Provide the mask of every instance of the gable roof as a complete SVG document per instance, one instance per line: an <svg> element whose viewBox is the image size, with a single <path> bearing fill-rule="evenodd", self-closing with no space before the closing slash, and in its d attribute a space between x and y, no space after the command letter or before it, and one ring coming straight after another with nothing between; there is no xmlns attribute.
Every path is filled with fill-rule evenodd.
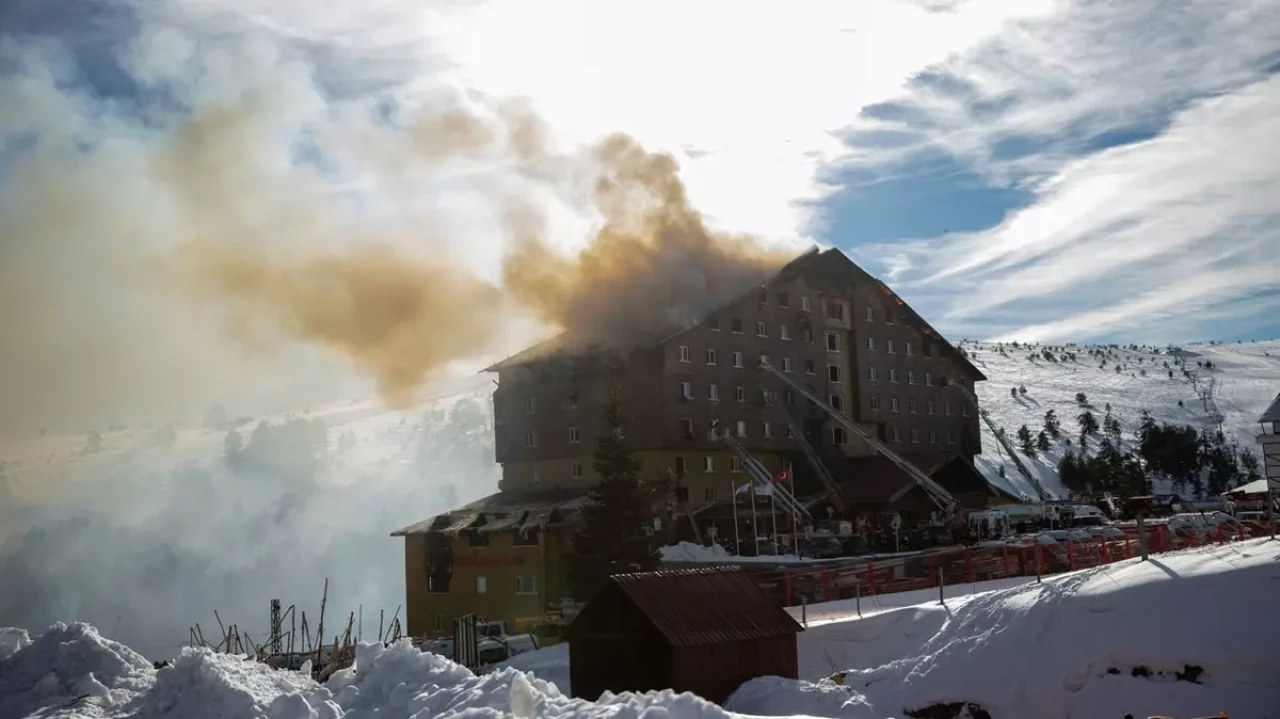
<svg viewBox="0 0 1280 719"><path fill-rule="evenodd" d="M875 287L900 309L901 318L916 326L924 335L938 341L948 355L979 380L987 380L986 376L958 349L921 317L882 281L866 272L843 252L835 248L823 250L813 246L786 264L759 287L769 288L802 276L809 276L829 269L828 279L837 274L843 285L874 283ZM541 360L575 357L608 352L608 348L587 338L565 332L550 339L532 346L492 365L482 371L492 372ZM692 327L672 326L653 336L638 338L637 347L659 345ZM717 309L723 309L743 300L758 291L758 287L747 291L733 301ZM821 290L823 282L819 281L817 289Z"/></svg>
<svg viewBox="0 0 1280 719"><path fill-rule="evenodd" d="M804 631L803 627L770 597L737 566L612 575L605 590L621 591L653 624L671 646L676 647L787 636Z"/></svg>
<svg viewBox="0 0 1280 719"><path fill-rule="evenodd" d="M1276 397L1267 409L1258 420L1260 423L1271 422L1280 422L1280 393Z"/></svg>

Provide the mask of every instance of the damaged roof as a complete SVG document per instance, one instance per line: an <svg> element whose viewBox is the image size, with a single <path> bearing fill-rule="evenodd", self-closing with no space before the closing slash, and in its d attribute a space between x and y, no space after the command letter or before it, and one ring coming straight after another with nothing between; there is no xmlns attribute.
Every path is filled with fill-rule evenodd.
<svg viewBox="0 0 1280 719"><path fill-rule="evenodd" d="M940 341L944 350L979 380L987 380L986 376L958 349L954 346L899 297L882 281L869 274L838 249L820 250L817 246L813 246L785 265L760 287L766 288L789 281L797 277L816 275L818 290L836 291L837 287L871 282L898 307L904 318L917 325L924 335ZM542 360L561 359L608 353L610 348L587 338L566 332L534 345L486 368L483 372L493 372ZM690 326L671 326L663 331L635 342L637 347L656 346L690 328ZM749 297L760 288L753 288L718 310ZM831 271L823 277L823 268Z"/></svg>
<svg viewBox="0 0 1280 719"><path fill-rule="evenodd" d="M575 518L587 500L588 489L555 489L536 492L499 492L445 513L439 514L392 532L393 537L433 533L454 534L469 529L484 532L536 529L568 522Z"/></svg>

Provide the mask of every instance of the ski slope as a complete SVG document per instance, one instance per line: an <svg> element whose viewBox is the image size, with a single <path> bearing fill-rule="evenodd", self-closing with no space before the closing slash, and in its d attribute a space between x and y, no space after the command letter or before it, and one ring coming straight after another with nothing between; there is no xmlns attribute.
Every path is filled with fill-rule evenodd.
<svg viewBox="0 0 1280 719"><path fill-rule="evenodd" d="M1076 393L1085 392L1091 410L1100 422L1108 405L1123 428L1125 442L1134 441L1143 411L1148 409L1156 421L1191 425L1202 431L1219 428L1215 413L1222 416L1222 429L1228 440L1261 456L1254 440L1259 427L1255 422L1280 390L1280 340L1252 343L1188 346L1173 354L1167 348L1111 349L1105 369L1086 352L1099 347L1090 345L1054 347L1057 352L1076 352L1078 361L1053 363L1042 358L1032 361L1028 356L1046 348L1042 345L1014 347L972 342L961 343L975 364L989 379L976 387L981 406L994 424L1005 429L1009 442L1048 493L1065 498L1067 491L1058 478L1057 465L1066 447L1058 441L1050 451L1030 458L1017 449L1016 431L1025 423L1034 434L1042 428L1045 413L1052 408L1059 418L1064 436L1078 436ZM1022 498L1035 499L1035 489L1025 480L989 428L982 425L983 452L975 462L988 481ZM1172 380L1162 365L1176 356L1185 359L1188 370L1196 374L1196 381L1184 377L1176 366ZM1213 380L1212 400L1206 405L1196 387L1206 387ZM1028 394L1012 397L1009 390L1025 385ZM1212 370L1199 369L1195 364L1208 361L1215 365ZM1114 370L1117 362L1125 368L1119 374Z"/></svg>

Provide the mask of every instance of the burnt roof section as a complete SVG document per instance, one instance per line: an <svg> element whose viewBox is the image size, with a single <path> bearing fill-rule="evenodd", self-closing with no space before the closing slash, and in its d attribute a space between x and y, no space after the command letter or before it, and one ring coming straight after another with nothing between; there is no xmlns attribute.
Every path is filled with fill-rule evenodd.
<svg viewBox="0 0 1280 719"><path fill-rule="evenodd" d="M820 291L836 292L855 284L874 283L879 291L898 307L902 319L916 325L923 334L939 341L946 352L978 380L987 380L986 376L962 353L890 289L887 284L865 271L840 250L833 248L824 251L813 246L782 267L776 274L761 286L768 288L804 275ZM534 362L609 353L615 351L590 340L567 332L532 346L486 368L483 372L493 372ZM690 328L673 326L654 336L639 338L638 347L658 345ZM756 288L745 293L727 307L751 296Z"/></svg>
<svg viewBox="0 0 1280 719"><path fill-rule="evenodd" d="M588 489L555 489L536 492L499 492L450 511L434 516L392 532L393 537L437 532L450 533L474 527L495 526L525 529L557 524L572 519L587 501ZM510 521L518 517L518 521Z"/></svg>
<svg viewBox="0 0 1280 719"><path fill-rule="evenodd" d="M1280 422L1280 393L1276 397L1267 409L1258 420L1260 423L1271 422Z"/></svg>
<svg viewBox="0 0 1280 719"><path fill-rule="evenodd" d="M803 627L736 566L613 575L609 581L627 596L673 647L770 638L791 635L804 631Z"/></svg>

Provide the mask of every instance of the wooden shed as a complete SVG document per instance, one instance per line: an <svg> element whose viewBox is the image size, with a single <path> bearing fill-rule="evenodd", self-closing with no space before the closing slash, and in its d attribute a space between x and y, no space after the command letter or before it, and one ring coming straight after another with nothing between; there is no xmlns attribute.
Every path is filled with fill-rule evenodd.
<svg viewBox="0 0 1280 719"><path fill-rule="evenodd" d="M737 567L710 567L688 570L614 575L583 608L569 628L571 695L595 701L605 689L614 692L670 689L691 692L715 703L723 703L744 681L763 676L798 677L797 635L804 628Z"/></svg>

